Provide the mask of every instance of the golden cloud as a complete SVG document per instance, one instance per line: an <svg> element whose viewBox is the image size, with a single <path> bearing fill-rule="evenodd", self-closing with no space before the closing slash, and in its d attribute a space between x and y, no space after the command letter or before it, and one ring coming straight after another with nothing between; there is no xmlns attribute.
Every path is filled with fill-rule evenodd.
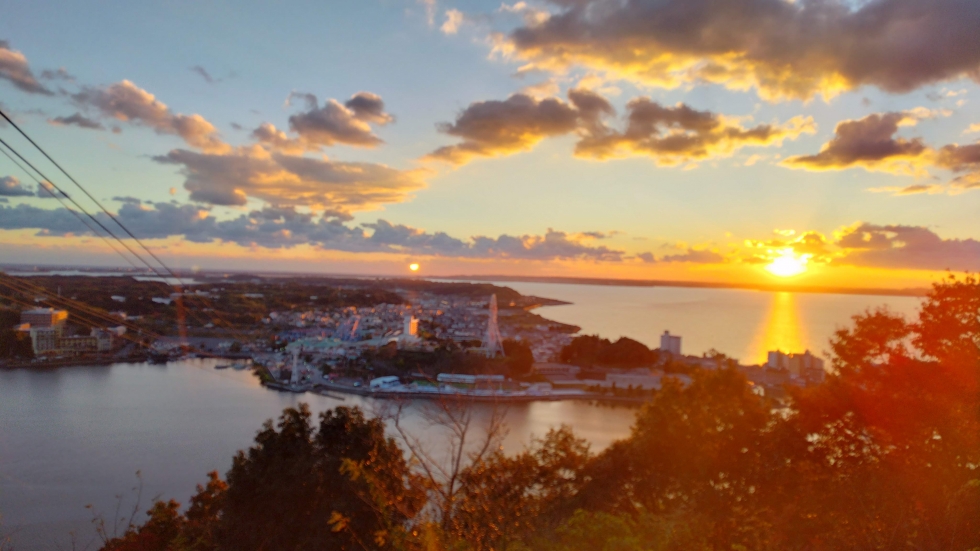
<svg viewBox="0 0 980 551"><path fill-rule="evenodd" d="M695 82L713 82L738 90L755 88L764 99L827 97L868 84L895 93L911 91L927 84L980 74L980 14L970 3L954 0L914 0L853 3L847 0L827 0L816 2L795 2L784 0L666 0L655 2L610 2L603 0L553 0L551 12L506 34L495 35L495 53L525 62L524 68L563 72L572 67L582 67L649 86L672 88Z"/></svg>

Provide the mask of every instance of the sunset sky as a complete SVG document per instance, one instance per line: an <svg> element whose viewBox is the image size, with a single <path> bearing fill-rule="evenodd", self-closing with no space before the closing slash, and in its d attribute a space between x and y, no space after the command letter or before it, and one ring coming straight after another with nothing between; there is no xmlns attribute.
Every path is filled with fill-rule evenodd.
<svg viewBox="0 0 980 551"><path fill-rule="evenodd" d="M980 3L975 0L556 0L545 2L370 0L359 2L32 2L5 5L0 23L0 107L139 236L174 267L401 275L510 274L883 287L919 286L940 278L945 269L980 271ZM3 263L128 265L5 156L0 155L0 258ZM0 136L88 209L97 209L7 125L0 124Z"/></svg>

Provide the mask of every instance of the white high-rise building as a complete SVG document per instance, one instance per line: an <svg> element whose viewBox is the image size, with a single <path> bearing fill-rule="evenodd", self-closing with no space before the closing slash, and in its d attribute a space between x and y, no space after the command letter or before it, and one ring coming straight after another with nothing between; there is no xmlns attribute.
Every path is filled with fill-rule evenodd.
<svg viewBox="0 0 980 551"><path fill-rule="evenodd" d="M403 336L408 337L418 337L418 319L411 315L405 315L404 318Z"/></svg>
<svg viewBox="0 0 980 551"><path fill-rule="evenodd" d="M681 356L681 336L670 335L669 331L665 330L660 339L660 346L659 350L662 352L667 352L673 355Z"/></svg>

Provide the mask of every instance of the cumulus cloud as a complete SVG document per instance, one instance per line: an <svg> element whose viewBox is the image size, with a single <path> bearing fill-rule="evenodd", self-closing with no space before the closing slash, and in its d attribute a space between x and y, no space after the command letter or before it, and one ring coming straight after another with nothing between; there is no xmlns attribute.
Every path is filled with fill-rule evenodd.
<svg viewBox="0 0 980 551"><path fill-rule="evenodd" d="M70 234L83 234L89 232L88 228L69 211L65 208L51 209L43 209L24 204L12 206L0 206L0 229L6 230L29 229L37 229L40 235L60 236Z"/></svg>
<svg viewBox="0 0 980 551"><path fill-rule="evenodd" d="M500 236L495 238L478 236L462 241L443 232L430 233L423 230L382 220L359 226L347 226L340 215L299 212L293 207L267 206L229 220L218 220L207 210L193 205L158 202L147 203L121 197L122 203L116 216L139 237L149 239L179 236L189 241L203 243L216 241L278 249L306 245L326 250L391 253L475 259L566 260L583 260L617 262L623 259L624 252L603 247L592 246L573 234L549 229L545 235ZM67 209L46 210L26 205L12 207L0 206L0 229L38 229L40 235L63 235L86 232Z"/></svg>
<svg viewBox="0 0 980 551"><path fill-rule="evenodd" d="M945 239L927 227L903 225L880 225L864 222L857 223L837 229L830 238L817 231L807 231L792 239L746 240L747 254L742 254L741 262L748 264L766 264L783 255L792 254L809 262L833 266L843 265L890 269L974 271L980 269L980 241L973 239Z"/></svg>
<svg viewBox="0 0 980 551"><path fill-rule="evenodd" d="M463 139L461 144L442 147L429 154L427 158L462 164L476 157L500 156L531 149L545 137L563 135L572 132L578 127L579 113L575 107L556 98L539 100L524 94L514 94L504 101L492 100L473 103L458 115L455 122L437 125L441 132Z"/></svg>
<svg viewBox="0 0 980 551"><path fill-rule="evenodd" d="M364 147L375 147L383 142L375 135L370 124L384 125L394 121L393 116L385 112L384 102L380 96L369 92L358 92L343 104L334 99L328 99L321 108L315 95L294 93L287 99L287 104L291 105L294 98L298 97L306 103L306 110L288 117L291 131L297 134L297 138L290 138L270 124L263 125L252 134L263 143L275 147L282 147L291 150L314 150L322 146L341 144Z"/></svg>
<svg viewBox="0 0 980 551"><path fill-rule="evenodd" d="M644 155L652 157L661 165L671 165L731 155L736 150L749 146L779 145L786 139L794 139L803 133L812 133L816 130L811 118L796 117L783 124L762 124L748 128L709 111L698 111L682 103L668 108L648 98L636 98L627 104L627 127L622 132L603 127L591 132L578 143L575 150L577 156L599 159L632 155Z"/></svg>
<svg viewBox="0 0 980 551"><path fill-rule="evenodd" d="M934 150L919 138L906 139L896 136L902 126L912 126L918 119L934 115L932 111L913 110L870 115L858 120L843 121L837 125L834 138L825 144L817 154L786 158L781 164L786 167L813 170L841 170L853 167L859 167L871 171L880 171L902 174L926 175L926 168L936 168L952 171L956 176L947 186L920 183L908 186L888 186L870 189L877 192L887 192L902 195L948 191L954 193L980 187L980 143L963 145L949 144Z"/></svg>
<svg viewBox="0 0 980 551"><path fill-rule="evenodd" d="M52 91L38 82L30 68L26 57L19 51L12 49L7 41L0 39L0 79L6 80L19 90L32 94L53 95Z"/></svg>
<svg viewBox="0 0 980 551"><path fill-rule="evenodd" d="M86 129L104 130L106 128L99 122L86 117L77 112L72 115L66 117L62 116L56 117L48 120L48 123L59 126L75 126Z"/></svg>
<svg viewBox="0 0 980 551"><path fill-rule="evenodd" d="M0 196L8 197L33 196L35 192L22 184L19 179L13 176L0 177Z"/></svg>
<svg viewBox="0 0 980 551"><path fill-rule="evenodd" d="M664 255L658 258L651 252L646 252L635 255L640 259L647 263L661 263L682 262L700 264L711 264L724 262L724 256L717 252L705 249L697 249L686 247L680 247L681 252L673 254Z"/></svg>
<svg viewBox="0 0 980 551"><path fill-rule="evenodd" d="M251 132L251 137L261 144L273 150L289 154L300 154L309 151L318 151L322 148L319 144L313 143L301 137L291 137L285 132L277 128L271 123L265 122Z"/></svg>
<svg viewBox="0 0 980 551"><path fill-rule="evenodd" d="M367 163L352 163L292 156L270 151L258 146L237 148L227 153L202 153L179 149L154 158L158 162L180 166L185 180L184 186L190 193L191 200L217 205L244 205L250 197L281 205L301 205L345 211L370 210L383 204L404 201L413 192L423 187L422 173L418 171L403 171L379 164Z"/></svg>
<svg viewBox="0 0 980 551"><path fill-rule="evenodd" d="M980 188L980 142L963 146L955 144L947 145L941 148L937 153L935 162L937 166L947 169L959 174L951 183L953 188L959 191Z"/></svg>
<svg viewBox="0 0 980 551"><path fill-rule="evenodd" d="M557 98L537 99L526 94L515 94L503 101L492 100L473 103L461 112L454 123L439 125L441 132L463 139L460 144L439 148L426 158L462 164L476 157L500 156L528 150L547 137L576 133L580 138L575 148L576 157L598 159L638 155L649 156L663 166L729 155L742 147L772 145L814 131L813 119L797 117L784 124L763 124L748 128L715 113L696 110L683 104L668 108L648 98L636 98L627 104L626 130L620 131L606 125L606 119L615 115L615 110L605 98L589 90L573 89L568 94L568 103Z"/></svg>
<svg viewBox="0 0 980 551"><path fill-rule="evenodd" d="M882 0L855 2L848 0L795 1L779 0L640 0L616 2L605 0L551 0L551 13L496 38L497 52L527 62L527 66L562 72L573 66L585 67L648 85L671 87L693 82L714 82L740 91L754 86L765 98L809 98L818 93L828 96L868 84L893 93L907 92L928 84L965 77L980 79L980 12L973 2L960 0Z"/></svg>
<svg viewBox="0 0 980 551"><path fill-rule="evenodd" d="M980 241L973 239L944 239L928 228L917 226L893 225L877 225L866 223L858 223L837 232L835 244L844 250L845 254L839 263L886 268L898 268L936 270L980 270Z"/></svg>
<svg viewBox="0 0 980 551"><path fill-rule="evenodd" d="M837 125L834 138L823 146L819 154L791 157L781 163L786 166L804 168L812 170L837 170L857 166L870 170L913 173L918 171L928 148L919 138L907 139L896 137L900 127L914 124L915 118L907 112L892 112L880 114L872 114L858 120L846 120Z"/></svg>
<svg viewBox="0 0 980 551"><path fill-rule="evenodd" d="M127 79L104 88L95 88L87 87L72 96L76 104L84 108L93 108L105 117L150 127L160 134L168 134L180 136L188 145L209 152L217 152L229 150L229 146L220 140L216 128L199 114L186 115L172 112L165 104L156 99L154 95L140 88Z"/></svg>

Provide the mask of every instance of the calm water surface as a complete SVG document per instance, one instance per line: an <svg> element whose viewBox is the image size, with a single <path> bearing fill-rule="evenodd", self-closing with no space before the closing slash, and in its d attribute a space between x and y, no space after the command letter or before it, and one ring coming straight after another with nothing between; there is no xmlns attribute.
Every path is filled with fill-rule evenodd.
<svg viewBox="0 0 980 551"><path fill-rule="evenodd" d="M580 326L584 334L595 334L611 339L627 336L655 348L659 346L659 338L665 329L682 337L682 353L699 355L713 348L747 363L765 362L767 350L781 349L785 352L801 352L807 348L819 356L829 349L828 341L835 329L849 325L851 316L870 308L888 306L891 310L910 316L915 315L921 299L912 297L775 292L723 289L701 289L666 287L625 287L538 283L500 282L524 294L564 300L573 304L539 308L536 312L547 318Z"/></svg>
<svg viewBox="0 0 980 551"><path fill-rule="evenodd" d="M87 503L111 516L120 493L131 508L138 469L144 482L143 504L157 495L185 502L208 471L226 472L236 451L249 446L261 423L300 401L309 403L314 413L341 405L358 405L372 412L377 402L355 396L341 401L311 394L297 395L264 390L250 373L213 369L214 361L198 360L161 365L123 364L105 367L77 367L40 371L0 371L0 511L3 533L12 533L16 549L69 549L69 532L76 531L82 544L94 543ZM569 402L538 403L508 405L507 420L510 431L503 445L509 451L518 450L533 436L543 436L550 428L566 422L598 450L628 433L635 410ZM426 428L417 417L409 419L420 433ZM477 405L477 415L488 416L489 406Z"/></svg>
<svg viewBox="0 0 980 551"><path fill-rule="evenodd" d="M316 412L340 405L358 405L372 411L376 402L351 396L343 402L310 394L299 396L265 390L250 373L214 369L212 361L189 361L160 366L124 364L106 367L77 367L40 371L0 371L0 532L12 533L17 549L68 549L71 530L79 534L79 548L95 548L87 503L111 516L120 494L131 507L136 470L142 471L145 504L156 495L185 502L208 471L226 472L236 451L249 446L261 423L303 400ZM663 329L683 336L684 353L700 353L712 347L748 362L762 361L768 349L824 351L831 333L863 309L886 304L898 312L913 314L920 300L898 297L778 293L717 289L639 288L527 283L505 283L521 292L568 301L575 304L539 309L543 316L583 327L583 331L614 339L624 335L656 347ZM541 403L510 405L507 416L510 431L504 448L518 451L533 435L542 436L550 427L568 423L598 451L627 434L636 411L577 402ZM486 415L489 409L478 404L478 415ZM416 417L414 427L425 429Z"/></svg>

